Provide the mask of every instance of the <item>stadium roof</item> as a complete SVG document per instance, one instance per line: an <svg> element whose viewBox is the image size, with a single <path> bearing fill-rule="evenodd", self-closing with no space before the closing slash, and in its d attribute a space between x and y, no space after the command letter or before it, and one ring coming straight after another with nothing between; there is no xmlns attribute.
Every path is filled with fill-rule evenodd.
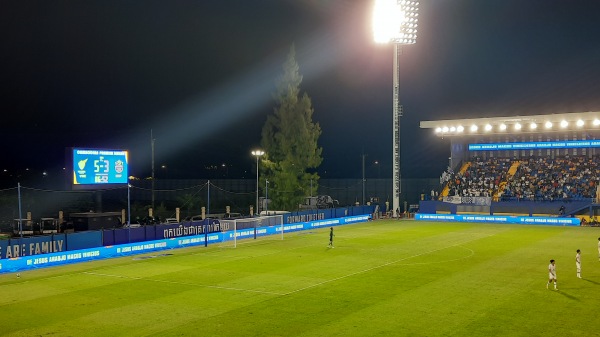
<svg viewBox="0 0 600 337"><path fill-rule="evenodd" d="M532 133L543 133L563 131L596 131L600 130L600 112L588 112L568 113L541 115L517 116L482 118L461 119L430 121L420 121L420 127L424 129L433 129L436 135L441 137L454 136L497 134Z"/></svg>

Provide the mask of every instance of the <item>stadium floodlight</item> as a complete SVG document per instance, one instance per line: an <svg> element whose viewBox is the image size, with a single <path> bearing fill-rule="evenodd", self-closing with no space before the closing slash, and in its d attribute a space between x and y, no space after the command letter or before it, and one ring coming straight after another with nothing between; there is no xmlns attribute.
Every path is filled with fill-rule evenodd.
<svg viewBox="0 0 600 337"><path fill-rule="evenodd" d="M252 155L256 157L256 207L255 214L259 214L259 163L259 157L264 156L265 152L261 150L255 150L251 151Z"/></svg>
<svg viewBox="0 0 600 337"><path fill-rule="evenodd" d="M567 127L569 123L565 120L562 120L560 123L561 128L565 128Z"/></svg>
<svg viewBox="0 0 600 337"><path fill-rule="evenodd" d="M451 128L450 126L450 132L454 133L455 131L456 133L456 127L452 126Z"/></svg>
<svg viewBox="0 0 600 337"><path fill-rule="evenodd" d="M501 131L505 131L507 128L506 124L503 123L499 125L500 132Z"/></svg>
<svg viewBox="0 0 600 337"><path fill-rule="evenodd" d="M411 44L416 43L417 34L419 1L393 0L376 0L373 12L373 32L375 42L380 43Z"/></svg>
<svg viewBox="0 0 600 337"><path fill-rule="evenodd" d="M375 0L373 12L373 31L375 43L394 43L393 86L393 193L392 200L393 212L399 211L401 188L400 133L401 129L400 124L400 118L402 115L402 109L399 100L399 56L401 53L401 45L416 44L417 34L419 2L406 0Z"/></svg>
<svg viewBox="0 0 600 337"><path fill-rule="evenodd" d="M579 119L576 123L577 127L583 127L585 123L584 122L583 120Z"/></svg>
<svg viewBox="0 0 600 337"><path fill-rule="evenodd" d="M435 133L438 133L442 132L442 128L440 127L438 127L435 129Z"/></svg>
<svg viewBox="0 0 600 337"><path fill-rule="evenodd" d="M514 129L517 131L521 130L522 126L520 123L516 123L514 126Z"/></svg>
<svg viewBox="0 0 600 337"><path fill-rule="evenodd" d="M487 133L488 132L492 130L492 125L490 124L486 124L484 129Z"/></svg>
<svg viewBox="0 0 600 337"><path fill-rule="evenodd" d="M533 123L530 123L530 129L533 130L537 129L537 124L535 122L531 122Z"/></svg>
<svg viewBox="0 0 600 337"><path fill-rule="evenodd" d="M599 126L600 124L600 120L598 119L594 119L593 121L593 125L595 126Z"/></svg>
<svg viewBox="0 0 600 337"><path fill-rule="evenodd" d="M478 131L478 127L477 125L473 125L470 127L470 131L472 132L476 132Z"/></svg>
<svg viewBox="0 0 600 337"><path fill-rule="evenodd" d="M445 126L442 128L442 132L444 133L448 133L449 129L447 126Z"/></svg>
<svg viewBox="0 0 600 337"><path fill-rule="evenodd" d="M464 127L461 125L460 124L457 128L457 132L460 133L462 133L464 131Z"/></svg>
<svg viewBox="0 0 600 337"><path fill-rule="evenodd" d="M545 128L548 129L552 128L553 124L552 122L548 121L545 123Z"/></svg>

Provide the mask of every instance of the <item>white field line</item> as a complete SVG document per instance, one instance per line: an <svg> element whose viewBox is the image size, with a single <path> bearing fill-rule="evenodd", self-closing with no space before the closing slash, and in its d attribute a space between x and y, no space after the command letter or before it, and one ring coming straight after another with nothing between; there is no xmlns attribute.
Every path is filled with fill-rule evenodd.
<svg viewBox="0 0 600 337"><path fill-rule="evenodd" d="M82 274L107 277L154 282L201 287L235 291L258 293L271 295L282 296L290 295L291 294L327 283L342 279L369 271L416 257L452 247L459 246L464 243L469 242L474 240L470 240L468 241L430 251L393 261L377 266L333 279L325 281L303 288L286 293L281 293L266 291L228 287L209 285L173 281L161 280L138 277L133 277L121 275L101 273L91 272L82 272ZM456 260L468 258L474 255L474 251L464 247L460 247L470 251L472 253L468 256L459 258L452 260L447 260L442 262L450 262ZM400 264L403 265L407 265L426 264L428 263L412 263L408 264ZM313 247L318 245L309 245ZM309 246L304 246L299 248L307 247Z"/></svg>
<svg viewBox="0 0 600 337"><path fill-rule="evenodd" d="M453 247L460 246L463 244L477 240L494 235L495 234L491 234L486 236L480 237L470 240L463 242L440 248L432 250L406 257L396 260L385 263L374 267L369 268L355 272L342 276L321 282L289 292L284 294L283 296L291 295L292 294L309 289L325 284L357 275L398 263L399 262L407 260L413 258L425 255Z"/></svg>
<svg viewBox="0 0 600 337"><path fill-rule="evenodd" d="M274 292L255 290L238 288L208 285L182 282L172 281L153 279L138 277L132 277L120 275L99 273L89 272L82 272L85 274L96 276L109 277L136 280L154 282L174 284L181 285L186 285L196 287L201 287L218 289L244 292L248 292L265 294L272 295L285 295L282 293L278 293Z"/></svg>

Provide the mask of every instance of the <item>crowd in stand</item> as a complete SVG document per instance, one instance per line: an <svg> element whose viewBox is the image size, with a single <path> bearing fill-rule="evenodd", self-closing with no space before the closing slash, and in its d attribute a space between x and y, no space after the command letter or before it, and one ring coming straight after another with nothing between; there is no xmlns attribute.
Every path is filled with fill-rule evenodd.
<svg viewBox="0 0 600 337"><path fill-rule="evenodd" d="M563 201L574 200L581 200L596 197L600 174L600 156L571 156L567 155L560 157L531 157L526 159L492 158L483 159L478 157L473 158L470 165L465 172L445 172L440 179L441 183L449 188L448 196L475 197L491 197L498 195L501 200ZM512 164L518 161L519 165L515 174L511 176L508 172Z"/></svg>
<svg viewBox="0 0 600 337"><path fill-rule="evenodd" d="M502 200L510 200L514 199L521 200L550 201L559 200L567 201L572 200L580 200L595 197L600 169L598 156L589 157L585 156L567 156L554 158L546 157L532 157L521 162L517 171L508 181L503 190Z"/></svg>
<svg viewBox="0 0 600 337"><path fill-rule="evenodd" d="M511 160L508 158L492 158L484 159L477 157L472 159L470 166L463 173L459 172L453 175L447 182L450 196L477 197L489 197L493 196L494 192L498 190L501 182L506 180L508 171L511 165Z"/></svg>

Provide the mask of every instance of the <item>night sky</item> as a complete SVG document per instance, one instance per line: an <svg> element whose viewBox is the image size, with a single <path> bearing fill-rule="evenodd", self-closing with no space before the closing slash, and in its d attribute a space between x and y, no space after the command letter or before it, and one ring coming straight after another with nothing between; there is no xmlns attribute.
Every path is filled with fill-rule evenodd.
<svg viewBox="0 0 600 337"><path fill-rule="evenodd" d="M304 77L302 88L312 99L315 121L320 123L324 162L318 170L323 178L359 178L362 173L362 154L366 154L366 170L369 177L391 178L392 144L392 46L374 44L371 29L372 1L317 0L123 1L0 1L0 139L2 152L0 169L12 173L24 170L54 172L65 166L65 147L129 148L132 174L143 177L151 175L150 129L155 137L155 155L158 174L172 178L206 178L206 167L216 167L222 177L251 178L255 161L249 152L259 146L261 127L273 109L274 83L291 45L295 44L300 71ZM402 178L438 177L448 164L449 140L436 138L430 130L419 130L419 122L425 120L600 111L600 1L515 0L421 0L418 44L402 47L400 97L405 112L402 121Z"/></svg>

